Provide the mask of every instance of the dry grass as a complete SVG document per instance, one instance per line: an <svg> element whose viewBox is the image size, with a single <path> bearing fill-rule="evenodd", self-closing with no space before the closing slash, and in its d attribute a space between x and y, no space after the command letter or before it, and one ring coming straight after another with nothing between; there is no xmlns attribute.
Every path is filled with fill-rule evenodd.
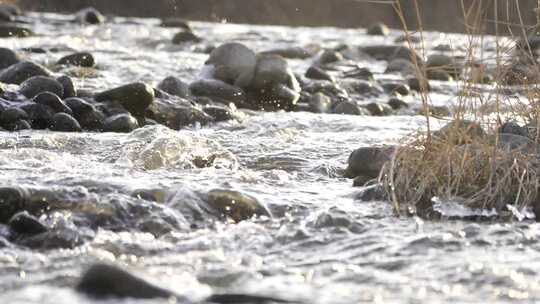
<svg viewBox="0 0 540 304"><path fill-rule="evenodd" d="M496 130L509 118L538 129L540 125L540 91L537 86L537 80L514 69L519 62L533 75L540 75L535 57L530 48L522 46L518 49L504 42L511 40L496 36L496 58L488 58L496 62L492 94L477 94L478 81L485 69L480 67L485 60L483 26L490 18L481 1L462 1L463 14L469 31L464 73L459 83L462 92L454 109L453 124L442 131L432 131L433 119L426 114L427 131L419 132L404 140L391 162L387 164L381 173L380 178L393 204L397 214L417 214L429 217L432 207L432 199L436 197L443 201L458 202L469 207L502 210L509 204L520 210L526 207L535 205L539 200L540 164L538 147L540 132L530 137L530 143L518 148L510 148L501 142ZM500 92L509 85L509 77L513 84L519 85L525 98L514 99ZM521 22L521 31L511 38L515 41L527 41L527 35L536 25L527 26ZM405 36L411 37L398 0L393 6L402 20ZM420 63L415 62L418 78L423 79L427 69ZM430 108L429 93L423 90L421 97L424 107ZM497 18L497 1L495 1L495 22L500 26L509 26L509 22ZM422 38L422 24L417 3L413 0L417 9L418 27ZM480 133L479 128L486 129L488 134ZM505 1L506 5L512 5L513 1ZM515 4L520 14L517 0ZM413 48L410 38L409 47ZM416 51L425 52L424 48Z"/></svg>

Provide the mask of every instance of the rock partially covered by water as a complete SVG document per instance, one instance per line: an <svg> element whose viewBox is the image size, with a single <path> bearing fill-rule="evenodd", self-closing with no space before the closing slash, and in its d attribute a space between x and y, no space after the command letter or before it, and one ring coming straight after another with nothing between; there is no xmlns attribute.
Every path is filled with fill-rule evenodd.
<svg viewBox="0 0 540 304"><path fill-rule="evenodd" d="M60 97L64 98L63 99L67 98L76 97L77 95L77 91L74 84L72 79L68 76L63 75L57 78L57 81L62 84L64 91L64 95Z"/></svg>
<svg viewBox="0 0 540 304"><path fill-rule="evenodd" d="M27 61L23 61L12 65L6 69L2 70L0 73L0 82L11 84L20 84L26 80L32 77L39 76L50 76L51 72L42 66L32 62Z"/></svg>
<svg viewBox="0 0 540 304"><path fill-rule="evenodd" d="M384 36L388 36L390 32L390 30L386 24L382 23L374 23L376 24L372 24L367 30L367 35Z"/></svg>
<svg viewBox="0 0 540 304"><path fill-rule="evenodd" d="M30 193L26 189L18 187L0 187L0 223L6 223L16 214L24 210L28 201L30 200Z"/></svg>
<svg viewBox="0 0 540 304"><path fill-rule="evenodd" d="M54 131L69 132L80 132L82 129L79 123L70 115L66 113L58 113L54 115L52 119L52 123L50 129Z"/></svg>
<svg viewBox="0 0 540 304"><path fill-rule="evenodd" d="M190 85L176 77L172 76L169 76L164 79L158 84L157 88L169 94L180 97L185 98L189 96L190 96L190 91L189 86Z"/></svg>
<svg viewBox="0 0 540 304"><path fill-rule="evenodd" d="M95 264L90 267L82 277L76 287L76 291L98 298L109 298L113 297L120 298L146 299L159 298L169 298L174 296L173 292L155 286L136 276L124 270L112 265L104 264Z"/></svg>
<svg viewBox="0 0 540 304"><path fill-rule="evenodd" d="M207 203L222 215L232 219L236 222L238 222L252 218L255 216L264 216L271 217L270 213L264 205L262 204L255 198L237 191L216 189L207 193Z"/></svg>
<svg viewBox="0 0 540 304"><path fill-rule="evenodd" d="M353 178L360 176L362 176L373 179L378 177L384 165L391 160L396 148L387 146L385 147L363 147L353 151L349 157L348 162L348 166L345 173L346 177Z"/></svg>
<svg viewBox="0 0 540 304"><path fill-rule="evenodd" d="M144 116L145 111L153 102L155 97L153 88L146 84L138 82L126 85L102 92L95 96L95 100L99 102L116 102L123 106L127 111L136 116Z"/></svg>
<svg viewBox="0 0 540 304"><path fill-rule="evenodd" d="M5 48L0 48L0 70L7 68L12 65L17 63L20 62L20 58L18 54L13 51L13 50Z"/></svg>
<svg viewBox="0 0 540 304"><path fill-rule="evenodd" d="M244 106L246 101L246 93L240 88L236 86L232 85L220 80L212 79L200 79L191 83L189 88L192 93L197 96L201 96L208 97L215 101L223 101L227 103L231 102L239 106Z"/></svg>
<svg viewBox="0 0 540 304"><path fill-rule="evenodd" d="M212 51L209 58L205 63L205 65L211 65L213 68L210 77L220 80L229 84L242 87L248 84L251 80L255 71L257 60L255 53L253 51L242 44L238 43L227 43L218 47Z"/></svg>
<svg viewBox="0 0 540 304"><path fill-rule="evenodd" d="M106 18L96 9L92 7L88 7L83 9L76 13L76 18L75 16L76 21L77 21L84 24L100 24L105 22Z"/></svg>
<svg viewBox="0 0 540 304"><path fill-rule="evenodd" d="M172 17L174 18L166 18L162 20L160 26L162 27L181 28L187 31L191 31L191 28L188 22L189 21L183 20L185 19L176 18Z"/></svg>
<svg viewBox="0 0 540 304"><path fill-rule="evenodd" d="M138 128L139 126L138 121L134 117L129 114L118 114L107 118L104 122L103 131L107 132L128 133Z"/></svg>
<svg viewBox="0 0 540 304"><path fill-rule="evenodd" d="M10 130L19 129L15 127L21 123L18 123L19 121L28 119L28 114L23 110L19 108L15 107L12 107L0 112L0 126L8 130Z"/></svg>
<svg viewBox="0 0 540 304"><path fill-rule="evenodd" d="M47 106L54 110L56 113L61 112L66 113L71 115L73 113L71 109L55 94L47 91L48 92L44 92L37 95L33 98L33 102L40 104L46 105Z"/></svg>
<svg viewBox="0 0 540 304"><path fill-rule="evenodd" d="M174 36L172 40L173 44L177 44L190 43L188 42L194 43L198 43L202 41L202 40L203 39L196 35L191 31L181 31L174 35Z"/></svg>
<svg viewBox="0 0 540 304"><path fill-rule="evenodd" d="M58 60L57 64L60 65L70 65L84 67L94 67L96 63L94 56L91 53L87 52L78 52L80 53L76 53L65 56Z"/></svg>
<svg viewBox="0 0 540 304"><path fill-rule="evenodd" d="M0 37L2 38L13 37L22 38L31 36L33 33L30 29L16 25L6 24L0 24Z"/></svg>
<svg viewBox="0 0 540 304"><path fill-rule="evenodd" d="M34 216L30 215L27 211L23 211L16 214L10 219L8 223L12 230L16 233L20 235L30 236L39 234L48 231L48 227L41 223L39 219Z"/></svg>
<svg viewBox="0 0 540 304"><path fill-rule="evenodd" d="M382 60L391 61L395 59L403 59L408 60L412 62L418 62L419 64L423 64L422 58L413 50L404 46L400 45L377 45L373 46L369 46L361 48L360 50L376 59Z"/></svg>
<svg viewBox="0 0 540 304"><path fill-rule="evenodd" d="M21 84L20 88L20 92L28 98L32 98L39 94L43 92L49 92L54 94L58 96L63 96L64 93L62 84L61 84L55 79L51 77L45 76L35 76L26 80Z"/></svg>

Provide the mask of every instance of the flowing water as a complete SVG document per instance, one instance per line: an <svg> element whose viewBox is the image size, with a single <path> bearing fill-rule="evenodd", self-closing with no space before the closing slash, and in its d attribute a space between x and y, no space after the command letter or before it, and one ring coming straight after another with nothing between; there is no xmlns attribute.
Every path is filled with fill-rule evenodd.
<svg viewBox="0 0 540 304"><path fill-rule="evenodd" d="M48 225L74 227L91 236L91 240L74 249L32 250L12 245L0 249L0 303L169 303L169 300L124 301L97 301L78 294L72 288L84 268L97 261L114 262L138 271L151 281L196 301L213 292L232 292L265 295L308 303L464 303L525 301L540 301L540 226L533 222L512 222L424 221L417 218L395 217L388 201L357 202L351 181L341 177L350 152L359 147L394 143L425 125L425 118L412 115L380 117L281 112L260 113L238 120L174 131L160 126L148 126L128 134L96 133L57 133L46 131L0 132L0 184L24 186L40 190L52 190L68 208L60 206L40 218ZM77 87L97 91L134 81L143 81L155 84L170 74L191 82L207 58L204 44L238 40L258 51L279 47L316 43L329 47L345 43L357 46L392 42L400 33L395 31L388 37L365 36L362 31L327 28L295 28L193 23L194 30L207 41L198 46L174 46L169 42L175 30L158 27L158 20L124 19L98 26L82 26L65 23L66 15L34 14L37 37L21 39L1 39L0 44L14 49L40 47L59 51L45 54L25 53L32 60L48 65L73 50L90 51L98 58L98 72L76 79ZM274 216L235 223L220 220L203 212L194 212L199 193L216 188L235 189L251 195L268 206ZM441 104L450 103L455 99L458 83L436 83L432 99ZM466 43L466 37L428 32L428 49L443 43ZM369 66L378 79L394 77L382 74L387 63L380 61L359 61L360 66ZM162 199L157 203L133 196L133 192L142 189L154 191ZM212 167L200 169L192 165L197 158L216 158ZM312 59L289 61L294 70L303 73ZM95 226L89 219L103 218L103 224ZM386 100L389 96L378 96L364 101ZM419 102L419 97L408 97L411 103Z"/></svg>

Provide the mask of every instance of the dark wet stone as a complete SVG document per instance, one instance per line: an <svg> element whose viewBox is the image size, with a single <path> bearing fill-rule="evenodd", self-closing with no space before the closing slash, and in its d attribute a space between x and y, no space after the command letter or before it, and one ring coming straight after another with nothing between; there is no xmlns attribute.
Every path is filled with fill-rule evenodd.
<svg viewBox="0 0 540 304"><path fill-rule="evenodd" d="M28 121L31 125L33 129L46 129L50 127L52 123L52 119L55 113L51 108L45 105L33 103L32 104L28 104L21 107L28 115Z"/></svg>
<svg viewBox="0 0 540 304"><path fill-rule="evenodd" d="M157 99L156 101L149 110L152 112L152 118L161 124L165 125L171 129L178 130L186 126L197 124L205 125L214 120L212 117L201 110L189 104L183 104L172 101L163 100Z"/></svg>
<svg viewBox="0 0 540 304"><path fill-rule="evenodd" d="M174 35L172 42L174 44L193 43L197 43L202 42L202 38L201 38L190 31L181 31Z"/></svg>
<svg viewBox="0 0 540 304"><path fill-rule="evenodd" d="M375 23L368 27L367 32L368 35L387 36L389 35L390 31L390 30L386 24L382 23Z"/></svg>
<svg viewBox="0 0 540 304"><path fill-rule="evenodd" d="M457 79L461 75L462 71L462 67L457 63L456 59L453 58L447 55L441 54L433 54L428 57L426 64L427 70L440 70L444 71L452 77Z"/></svg>
<svg viewBox="0 0 540 304"><path fill-rule="evenodd" d="M391 115L392 113L392 108L388 105L382 103L374 102L375 103L370 103L364 106L373 116L384 116Z"/></svg>
<svg viewBox="0 0 540 304"><path fill-rule="evenodd" d="M82 277L76 287L76 291L98 298L109 298L113 297L118 298L146 299L157 298L169 298L175 296L171 292L153 285L139 278L124 270L112 265L102 264L95 264L90 267Z"/></svg>
<svg viewBox="0 0 540 304"><path fill-rule="evenodd" d="M453 79L451 75L447 72L445 70L439 69L432 69L426 71L426 77L431 80L446 81L452 81Z"/></svg>
<svg viewBox="0 0 540 304"><path fill-rule="evenodd" d="M269 88L277 84L287 84L290 78L295 76L290 74L291 73L286 60L280 56L276 55L264 55L258 57L254 76L250 86L259 89Z"/></svg>
<svg viewBox="0 0 540 304"><path fill-rule="evenodd" d="M418 43L422 42L422 38L418 36L408 35L401 35L395 38L394 42L399 43L408 43L409 41L412 43Z"/></svg>
<svg viewBox="0 0 540 304"><path fill-rule="evenodd" d="M392 158L395 148L386 146L387 147L363 147L353 151L349 157L348 162L348 167L345 174L347 178L353 178L359 176L364 176L370 178L377 178L384 165Z"/></svg>
<svg viewBox="0 0 540 304"><path fill-rule="evenodd" d="M358 67L344 73L343 74L344 77L348 78L352 78L366 80L373 80L374 76L372 72L367 68L363 67Z"/></svg>
<svg viewBox="0 0 540 304"><path fill-rule="evenodd" d="M0 70L4 69L10 66L19 62L20 62L20 58L17 53L9 49L5 48L0 48Z"/></svg>
<svg viewBox="0 0 540 304"><path fill-rule="evenodd" d="M378 96L383 94L383 89L380 87L373 84L372 82L363 80L355 79L357 80L350 80L342 83L343 87L351 94L358 94L366 96Z"/></svg>
<svg viewBox="0 0 540 304"><path fill-rule="evenodd" d="M19 50L29 53L40 54L47 54L48 52L45 48L37 47L26 47Z"/></svg>
<svg viewBox="0 0 540 304"><path fill-rule="evenodd" d="M343 56L340 52L333 50L325 50L320 56L317 62L322 65L324 65L336 62L341 61L345 58Z"/></svg>
<svg viewBox="0 0 540 304"><path fill-rule="evenodd" d="M20 9L16 6L12 4L0 4L0 22L10 22L14 20L16 16L20 15L21 13Z"/></svg>
<svg viewBox="0 0 540 304"><path fill-rule="evenodd" d="M421 65L423 65L423 61L419 55L413 50L401 45L376 45L374 46L369 46L361 48L360 50L367 54L376 59L381 60L391 61L395 59L403 59L408 60L412 62L415 60Z"/></svg>
<svg viewBox="0 0 540 304"><path fill-rule="evenodd" d="M209 79L202 79L194 81L190 85L190 90L194 95L207 97L211 98L216 97L220 99L228 102L232 102L240 106L244 104L246 100L246 94L241 88L231 85L219 80Z"/></svg>
<svg viewBox="0 0 540 304"><path fill-rule="evenodd" d="M24 120L28 119L28 114L23 110L19 108L15 107L12 107L5 110L0 113L0 126L5 127L19 120Z"/></svg>
<svg viewBox="0 0 540 304"><path fill-rule="evenodd" d="M68 65L86 67L94 67L96 63L94 57L91 53L85 52L78 52L80 53L76 53L65 56L58 60L57 64L60 65Z"/></svg>
<svg viewBox="0 0 540 304"><path fill-rule="evenodd" d="M282 48L269 50L261 52L260 54L269 55L278 55L284 58L293 59L306 59L314 56L315 54L313 51L306 48L300 47L285 47L287 48Z"/></svg>
<svg viewBox="0 0 540 304"><path fill-rule="evenodd" d="M37 76L50 76L50 72L42 66L28 61L24 61L12 65L5 69L0 72L0 82L11 84L20 84L26 80L32 77Z"/></svg>
<svg viewBox="0 0 540 304"><path fill-rule="evenodd" d="M65 113L58 113L53 116L52 120L52 124L50 129L54 131L67 132L79 132L81 131L81 127L77 120L70 115Z"/></svg>
<svg viewBox="0 0 540 304"><path fill-rule="evenodd" d="M319 113L330 113L332 110L332 102L331 98L330 98L324 94L319 92L314 94L310 96L308 102L309 104L309 108L310 112Z"/></svg>
<svg viewBox="0 0 540 304"><path fill-rule="evenodd" d="M45 250L52 249L64 248L71 249L81 245L85 242L88 236L82 235L76 230L64 228L65 229L56 229L47 231L33 236L22 238L17 241L18 244L29 248Z"/></svg>
<svg viewBox="0 0 540 304"><path fill-rule="evenodd" d="M39 221L39 219L34 216L30 215L27 211L23 211L16 214L10 219L8 223L12 230L18 234L29 235L36 235L48 231L48 227Z"/></svg>
<svg viewBox="0 0 540 304"><path fill-rule="evenodd" d="M25 189L18 187L0 187L0 223L6 223L17 213L25 209L26 205L30 198L29 192Z"/></svg>
<svg viewBox="0 0 540 304"><path fill-rule="evenodd" d="M373 179L373 178L361 175L360 176L356 176L353 180L353 187L362 187L366 185L369 182L375 179Z"/></svg>
<svg viewBox="0 0 540 304"><path fill-rule="evenodd" d="M23 27L15 25L4 24L0 24L0 38L12 37L23 38L33 35L33 33L30 29Z"/></svg>
<svg viewBox="0 0 540 304"><path fill-rule="evenodd" d="M305 72L305 77L312 79L325 80L333 82L335 82L335 78L327 72L318 67L314 66L312 66Z"/></svg>
<svg viewBox="0 0 540 304"><path fill-rule="evenodd" d="M95 107L91 104L85 100L80 98L74 97L70 98L68 98L64 100L64 102L72 111L75 116L74 116L77 120L82 115L86 113L91 112L95 110Z"/></svg>
<svg viewBox="0 0 540 304"><path fill-rule="evenodd" d="M19 120L18 120L5 126L5 129L9 131L18 131L31 129L31 125L30 124L27 120L21 120L23 119Z"/></svg>
<svg viewBox="0 0 540 304"><path fill-rule="evenodd" d="M107 118L104 123L103 128L103 132L107 132L128 133L138 128L139 126L137 119L132 116L128 114L119 114Z"/></svg>
<svg viewBox="0 0 540 304"><path fill-rule="evenodd" d="M62 84L64 91L64 95L61 97L64 99L74 97L78 96L77 95L77 91L74 84L72 80L69 76L61 76L57 78L57 81Z"/></svg>
<svg viewBox="0 0 540 304"><path fill-rule="evenodd" d="M356 199L360 201L384 201L388 200L388 196L384 188L381 184L375 184L377 185L373 185L366 187L358 192L355 196Z"/></svg>
<svg viewBox="0 0 540 304"><path fill-rule="evenodd" d="M158 84L157 88L167 93L172 95L177 96L184 98L190 96L189 84L186 83L176 77L172 76L168 76L170 77L167 77Z"/></svg>
<svg viewBox="0 0 540 304"><path fill-rule="evenodd" d="M336 114L357 115L361 115L363 114L360 108L353 102L348 101L344 101L339 103L334 107L333 112Z"/></svg>
<svg viewBox="0 0 540 304"><path fill-rule="evenodd" d="M385 71L385 73L400 73L404 75L415 75L416 67L410 60L398 58L390 61L389 62Z"/></svg>
<svg viewBox="0 0 540 304"><path fill-rule="evenodd" d="M213 118L215 122L225 121L234 119L232 112L229 108L217 106L206 106L201 109L205 112L205 113L209 115Z"/></svg>
<svg viewBox="0 0 540 304"><path fill-rule="evenodd" d="M385 83L381 85L385 91L386 92L390 94L394 94L396 93L400 95L405 96L409 94L409 88L407 85L399 83Z"/></svg>
<svg viewBox="0 0 540 304"><path fill-rule="evenodd" d="M508 121L510 122L506 122L501 126L499 128L497 133L512 134L526 137L530 136L527 128L521 126L517 123L513 121Z"/></svg>
<svg viewBox="0 0 540 304"><path fill-rule="evenodd" d="M49 92L44 92L37 95L33 98L33 102L45 105L49 107L57 113L60 112L66 113L71 115L73 113L70 107L67 106L56 94Z"/></svg>
<svg viewBox="0 0 540 304"><path fill-rule="evenodd" d="M209 59L204 63L208 65L213 65L215 69L213 77L229 84L234 84L238 86L245 86L249 84L253 76L257 62L257 58L254 52L243 44L237 43L226 43L214 49L211 53Z"/></svg>
<svg viewBox="0 0 540 304"><path fill-rule="evenodd" d="M433 132L433 137L438 138L445 139L452 142L457 145L461 145L468 144L481 139L486 138L487 134L479 123L467 120L453 120L437 131Z"/></svg>
<svg viewBox="0 0 540 304"><path fill-rule="evenodd" d="M252 218L255 216L264 216L271 217L270 213L263 204L262 204L255 198L237 191L216 189L207 193L207 203L222 215L232 219L236 222L238 222Z"/></svg>
<svg viewBox="0 0 540 304"><path fill-rule="evenodd" d="M412 77L414 78L409 78L407 81L408 85L410 88L412 90L420 92L426 92L431 90L431 87L428 80L427 79L423 79L422 81L418 78L416 77Z"/></svg>
<svg viewBox="0 0 540 304"><path fill-rule="evenodd" d="M177 28L181 28L187 31L191 31L191 28L189 24L186 20L178 18L166 18L164 19L163 19L160 25L160 26L164 27Z"/></svg>
<svg viewBox="0 0 540 304"><path fill-rule="evenodd" d="M139 230L143 232L150 233L156 237L160 237L175 230L175 227L161 218L157 217L150 217L152 218L145 219L137 225Z"/></svg>
<svg viewBox="0 0 540 304"><path fill-rule="evenodd" d="M99 102L116 102L122 105L127 111L136 116L143 116L146 109L154 102L154 92L153 88L146 84L142 83L133 83L102 92L95 96L95 100Z"/></svg>
<svg viewBox="0 0 540 304"><path fill-rule="evenodd" d="M394 98L396 97L392 98L388 101L388 104L392 109L397 110L404 108L408 108L409 105L406 102L399 98Z"/></svg>
<svg viewBox="0 0 540 304"><path fill-rule="evenodd" d="M249 106L254 109L259 110L272 111L283 110L288 111L294 109L295 106L300 97L300 94L283 84L277 84L270 88L263 89L250 91L249 92L248 98L251 102Z"/></svg>
<svg viewBox="0 0 540 304"><path fill-rule="evenodd" d="M54 94L58 96L63 96L63 86L55 79L50 77L44 76L35 76L28 79L21 84L20 88L20 92L28 98L32 98L39 94L43 92L49 92Z"/></svg>
<svg viewBox="0 0 540 304"><path fill-rule="evenodd" d="M99 11L94 8L90 7L83 9L76 13L76 20L81 23L90 24L100 24L105 22L105 18Z"/></svg>
<svg viewBox="0 0 540 304"><path fill-rule="evenodd" d="M93 131L102 131L104 126L104 122L106 118L104 114L97 110L95 109L93 110L80 115L77 119L80 125L84 130Z"/></svg>

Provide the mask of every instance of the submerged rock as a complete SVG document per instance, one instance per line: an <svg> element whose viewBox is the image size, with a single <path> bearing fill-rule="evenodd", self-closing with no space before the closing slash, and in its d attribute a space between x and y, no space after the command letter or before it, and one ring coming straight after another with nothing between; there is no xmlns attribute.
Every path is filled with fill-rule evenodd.
<svg viewBox="0 0 540 304"><path fill-rule="evenodd" d="M12 230L18 234L27 235L36 235L48 231L48 227L41 223L39 219L31 215L28 212L24 211L16 214L10 219L8 223Z"/></svg>
<svg viewBox="0 0 540 304"><path fill-rule="evenodd" d="M116 102L123 106L127 111L136 116L143 116L147 108L153 103L155 95L154 94L154 90L149 85L138 82L137 83L133 83L102 92L95 96L95 100L99 102Z"/></svg>
<svg viewBox="0 0 540 304"><path fill-rule="evenodd" d="M37 76L50 76L51 73L45 68L43 66L27 61L24 61L14 64L0 72L0 82L11 84L20 84L26 80L32 77Z"/></svg>
<svg viewBox="0 0 540 304"><path fill-rule="evenodd" d="M333 112L335 114L357 115L361 115L363 114L361 110L358 106L358 105L353 102L348 101L344 101L339 103L334 107Z"/></svg>
<svg viewBox="0 0 540 304"><path fill-rule="evenodd" d="M216 189L210 191L207 195L207 203L222 215L232 219L236 222L238 222L252 218L255 216L271 216L269 211L255 198L237 191Z"/></svg>

